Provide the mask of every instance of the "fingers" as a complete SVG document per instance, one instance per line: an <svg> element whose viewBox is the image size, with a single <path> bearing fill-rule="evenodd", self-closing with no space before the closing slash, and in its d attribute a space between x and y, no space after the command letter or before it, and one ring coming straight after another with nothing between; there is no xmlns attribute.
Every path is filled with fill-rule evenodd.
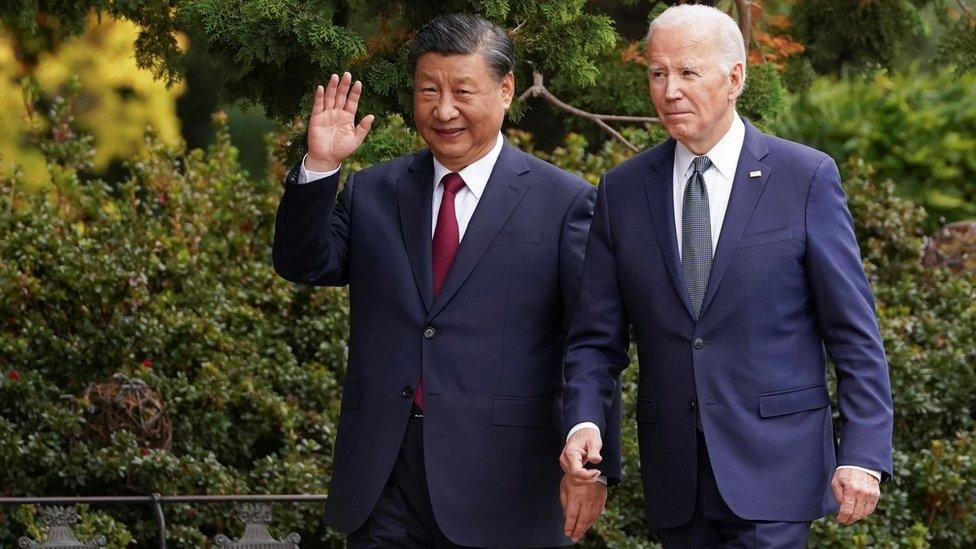
<svg viewBox="0 0 976 549"><path fill-rule="evenodd" d="M335 99L334 109L345 109L348 95L351 85L351 74L348 72L344 72L339 82Z"/></svg>
<svg viewBox="0 0 976 549"><path fill-rule="evenodd" d="M574 543L580 540L595 523L605 507L607 496L607 489L605 485L599 484L591 484L584 486L574 486L568 480L568 476L564 475L560 483L561 500L565 502L564 507L565 520L564 525L564 534L572 539Z"/></svg>
<svg viewBox="0 0 976 549"><path fill-rule="evenodd" d="M358 106L358 102L361 95L362 87L363 87L361 81L357 80L352 86L350 90L347 98L344 104L344 109L355 116Z"/></svg>
<svg viewBox="0 0 976 549"><path fill-rule="evenodd" d="M370 129L372 125L375 117L371 114L363 118L357 126L356 129L356 136L360 143L364 140Z"/></svg>
<svg viewBox="0 0 976 549"><path fill-rule="evenodd" d="M840 508L837 515L837 520L840 524L847 525L852 524L856 503L856 499L852 491L848 490L845 487L843 496L840 504Z"/></svg>
<svg viewBox="0 0 976 549"><path fill-rule="evenodd" d="M586 459L589 463L598 464L602 461L602 457L600 454L602 447L602 441L599 436L588 443Z"/></svg>
<svg viewBox="0 0 976 549"><path fill-rule="evenodd" d="M843 500L843 486L841 483L837 474L835 474L831 482L831 487L833 491L836 500L840 505Z"/></svg>
<svg viewBox="0 0 976 549"><path fill-rule="evenodd" d="M577 519L575 527L570 535L571 539L575 542L582 538L588 530L595 522L599 514L600 509L595 508L595 506L590 504L580 506L580 514Z"/></svg>
<svg viewBox="0 0 976 549"><path fill-rule="evenodd" d="M868 516L873 513L880 498L880 492L879 481L874 477L864 472L848 469L839 469L835 474L831 484L840 505L836 520L839 524L850 525Z"/></svg>
<svg viewBox="0 0 976 549"><path fill-rule="evenodd" d="M603 460L599 453L602 446L601 438L595 429L582 429L574 433L567 442L560 456L560 464L572 484L579 485L593 483L600 474L600 470L584 468L586 463L598 463Z"/></svg>
<svg viewBox="0 0 976 549"><path fill-rule="evenodd" d="M339 83L339 76L333 73L325 90L323 106L323 110L329 110L335 108L336 93Z"/></svg>
<svg viewBox="0 0 976 549"><path fill-rule="evenodd" d="M580 511L580 502L570 497L565 513L564 534L569 537L575 532Z"/></svg>
<svg viewBox="0 0 976 549"><path fill-rule="evenodd" d="M311 113L313 116L320 112L324 109L324 99L325 91L322 85L318 85L315 92L313 101L313 105Z"/></svg>

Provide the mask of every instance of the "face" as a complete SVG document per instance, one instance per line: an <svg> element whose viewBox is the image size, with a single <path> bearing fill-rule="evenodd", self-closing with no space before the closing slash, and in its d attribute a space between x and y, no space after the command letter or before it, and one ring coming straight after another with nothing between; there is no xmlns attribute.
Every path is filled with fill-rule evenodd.
<svg viewBox="0 0 976 549"><path fill-rule="evenodd" d="M697 154L706 154L721 138L731 125L736 97L742 83L742 65L737 62L728 75L722 68L718 49L713 33L702 31L697 32L676 27L656 29L649 40L646 53L649 63L649 84L651 99L664 126L671 136Z"/></svg>
<svg viewBox="0 0 976 549"><path fill-rule="evenodd" d="M444 55L436 53L424 53L417 61L414 78L414 116L416 128L439 162L452 171L459 171L488 153L495 144L506 112L511 103L514 92L514 75L509 73L499 81L491 72L484 57L478 53L463 55Z"/></svg>

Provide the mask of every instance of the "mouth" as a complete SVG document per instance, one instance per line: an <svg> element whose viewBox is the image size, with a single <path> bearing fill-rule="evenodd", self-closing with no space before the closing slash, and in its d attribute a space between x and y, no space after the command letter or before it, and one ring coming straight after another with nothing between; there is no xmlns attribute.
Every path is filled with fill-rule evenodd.
<svg viewBox="0 0 976 549"><path fill-rule="evenodd" d="M666 113L666 116L670 118L682 116L690 115L693 113L686 111L680 111L678 112L670 112Z"/></svg>
<svg viewBox="0 0 976 549"><path fill-rule="evenodd" d="M457 137L464 132L465 128L432 128L438 136L445 139L452 139Z"/></svg>

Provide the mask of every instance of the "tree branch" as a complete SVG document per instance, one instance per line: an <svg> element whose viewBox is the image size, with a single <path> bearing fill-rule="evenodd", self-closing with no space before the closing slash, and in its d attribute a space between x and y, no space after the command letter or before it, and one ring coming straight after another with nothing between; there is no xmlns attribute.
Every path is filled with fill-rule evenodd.
<svg viewBox="0 0 976 549"><path fill-rule="evenodd" d="M746 50L748 52L750 40L751 24L751 19L750 0L736 0L736 4L737 8L739 27L743 37Z"/></svg>
<svg viewBox="0 0 976 549"><path fill-rule="evenodd" d="M545 87L543 75L533 70L533 85L525 90L519 97L520 102L531 97L540 97L557 108L579 117L592 121L634 152L639 152L638 148L631 143L617 131L606 123L606 121L631 122L648 124L659 123L659 119L655 117L648 117L617 115L599 114L591 113L575 107L564 102L555 96Z"/></svg>
<svg viewBox="0 0 976 549"><path fill-rule="evenodd" d="M972 7L967 6L963 0L956 0L960 8L967 16L971 18L974 16Z"/></svg>

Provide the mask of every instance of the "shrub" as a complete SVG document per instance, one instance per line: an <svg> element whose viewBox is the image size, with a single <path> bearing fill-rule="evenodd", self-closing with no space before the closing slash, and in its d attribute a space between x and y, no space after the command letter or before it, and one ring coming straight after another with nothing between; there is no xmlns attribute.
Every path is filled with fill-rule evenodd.
<svg viewBox="0 0 976 549"><path fill-rule="evenodd" d="M191 493L325 493L339 401L337 383L343 377L348 314L345 290L299 288L276 278L270 266L271 230L285 165L273 163L268 180L254 180L240 169L222 117L216 117L218 141L207 151L170 149L148 136L149 158L129 165L129 178L115 187L77 177L85 147L52 142L45 148L55 188L50 194L30 194L18 174L0 179L0 465L0 493L8 495ZM974 452L976 429L976 282L971 274L923 268L919 260L926 212L896 193L896 185L865 164L854 160L842 167L867 272L872 282L892 378L895 407L895 472L875 516L851 528L838 527L831 517L814 524L811 547L969 547L976 543ZM171 449L147 447L138 433L119 431L107 441L86 437L84 387L118 373L144 380L162 395L173 433ZM612 491L606 513L583 542L586 547L655 547L655 538L644 523L635 423L624 423L624 483ZM130 538L148 547L155 528L142 509L98 507L83 511L83 527L108 534L113 547L124 547ZM557 151L537 154L596 183L600 173L630 154L612 140L588 154L586 139L571 134ZM171 542L179 546L202 546L205 532L230 531L227 508L170 508ZM380 120L366 145L348 167L363 166L413 149L418 139L398 117ZM277 530L298 529L313 547L339 543L336 533L318 528L319 506L281 507L276 511ZM11 545L16 535L38 528L29 508L0 509L0 545ZM632 418L637 368L625 372L625 415ZM660 130L629 130L628 138L647 145L664 137ZM532 151L531 135L513 132L510 139ZM54 122L67 117L67 102L55 102Z"/></svg>
<svg viewBox="0 0 976 549"><path fill-rule="evenodd" d="M798 97L792 106L790 116L780 119L773 129L778 135L804 143L824 151L840 161L856 155L876 168L880 178L893 180L901 193L911 197L934 213L925 224L929 232L940 225L939 215L951 220L976 217L976 98L976 74L955 74L950 71L928 74L916 69L895 77L879 71L870 77L857 76L841 80L825 77L818 78L809 90Z"/></svg>

